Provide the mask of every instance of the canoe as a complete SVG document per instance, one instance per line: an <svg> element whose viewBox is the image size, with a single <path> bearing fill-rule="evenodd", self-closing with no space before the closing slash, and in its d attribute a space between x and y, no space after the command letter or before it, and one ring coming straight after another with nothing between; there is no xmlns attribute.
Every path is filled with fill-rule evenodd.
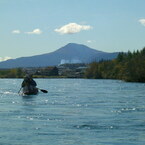
<svg viewBox="0 0 145 145"><path fill-rule="evenodd" d="M39 91L38 92L38 88L30 86L28 87L23 87L22 92L23 95L37 95Z"/></svg>

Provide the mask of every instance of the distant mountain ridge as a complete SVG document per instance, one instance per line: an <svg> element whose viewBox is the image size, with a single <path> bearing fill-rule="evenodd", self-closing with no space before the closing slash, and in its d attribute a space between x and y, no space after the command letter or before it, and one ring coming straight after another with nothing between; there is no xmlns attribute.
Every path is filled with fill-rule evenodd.
<svg viewBox="0 0 145 145"><path fill-rule="evenodd" d="M100 51L90 48L87 46L80 44L72 43L70 43L53 52L40 55L38 55L27 57L19 57L21 58L11 59L6 61L0 62L0 68L9 68L28 67L41 67L52 66L56 66L60 64L69 63L89 63L93 61L98 61L102 59L106 60L110 60L116 58L118 54L118 52L113 53L109 53L101 51Z"/></svg>

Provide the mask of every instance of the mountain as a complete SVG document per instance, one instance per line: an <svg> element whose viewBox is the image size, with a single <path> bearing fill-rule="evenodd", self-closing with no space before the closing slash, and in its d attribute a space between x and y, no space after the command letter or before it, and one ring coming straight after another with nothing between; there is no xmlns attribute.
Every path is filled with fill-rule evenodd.
<svg viewBox="0 0 145 145"><path fill-rule="evenodd" d="M117 57L118 53L109 53L101 51L96 50L88 47L84 45L72 43L70 43L65 46L53 52L45 54L32 56L28 57L23 57L15 59L11 59L6 61L0 62L0 68L9 68L28 67L40 67L51 66L55 66L60 64L69 63L88 63L94 61L98 61L102 59L107 60L113 59Z"/></svg>

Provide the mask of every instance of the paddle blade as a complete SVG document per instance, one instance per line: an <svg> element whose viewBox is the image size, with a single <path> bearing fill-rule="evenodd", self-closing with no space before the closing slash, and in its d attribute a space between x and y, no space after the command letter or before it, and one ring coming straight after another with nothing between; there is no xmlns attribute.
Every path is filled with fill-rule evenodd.
<svg viewBox="0 0 145 145"><path fill-rule="evenodd" d="M44 93L48 93L48 91L47 90L39 89Z"/></svg>

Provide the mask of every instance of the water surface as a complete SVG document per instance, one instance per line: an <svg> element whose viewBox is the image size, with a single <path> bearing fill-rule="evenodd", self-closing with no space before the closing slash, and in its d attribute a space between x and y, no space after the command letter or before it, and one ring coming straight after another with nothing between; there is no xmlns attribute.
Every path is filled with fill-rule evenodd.
<svg viewBox="0 0 145 145"><path fill-rule="evenodd" d="M144 145L145 143L145 83L127 83L117 80L98 80L76 79L35 79L39 88L48 90L47 94L41 92L37 95L28 97L18 95L22 79L0 79L0 144L3 145Z"/></svg>

